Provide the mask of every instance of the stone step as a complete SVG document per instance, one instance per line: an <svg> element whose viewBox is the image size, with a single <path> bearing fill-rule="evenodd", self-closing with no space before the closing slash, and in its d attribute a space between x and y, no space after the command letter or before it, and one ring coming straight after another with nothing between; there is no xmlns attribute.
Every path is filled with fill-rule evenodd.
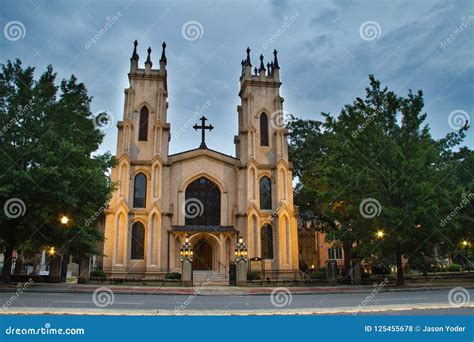
<svg viewBox="0 0 474 342"><path fill-rule="evenodd" d="M229 285L229 280L225 273L221 273L209 271L193 271L193 285L197 286L202 285L225 285Z"/></svg>

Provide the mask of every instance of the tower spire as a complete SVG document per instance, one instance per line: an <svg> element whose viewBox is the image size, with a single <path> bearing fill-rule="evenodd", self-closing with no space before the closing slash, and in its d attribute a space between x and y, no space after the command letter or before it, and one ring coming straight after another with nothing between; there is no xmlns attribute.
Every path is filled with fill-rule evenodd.
<svg viewBox="0 0 474 342"><path fill-rule="evenodd" d="M250 51L251 51L249 47L248 46L246 50L247 56L245 61L245 65L252 66L251 64L250 55Z"/></svg>
<svg viewBox="0 0 474 342"><path fill-rule="evenodd" d="M166 47L166 43L164 42L163 42L162 47L162 52L160 60L160 63L164 63L166 66L167 60L165 51Z"/></svg>
<svg viewBox="0 0 474 342"><path fill-rule="evenodd" d="M264 58L263 54L261 54L260 57L260 66L259 71L262 72L266 71L263 60Z"/></svg>
<svg viewBox="0 0 474 342"><path fill-rule="evenodd" d="M138 62L139 58L139 55L137 53L137 48L138 42L136 39L134 42L134 49L132 55L131 60L134 60Z"/></svg>
<svg viewBox="0 0 474 342"><path fill-rule="evenodd" d="M277 55L278 52L275 48L273 52L274 56L274 63L273 61L274 66L276 69L280 69L278 62Z"/></svg>
<svg viewBox="0 0 474 342"><path fill-rule="evenodd" d="M148 53L147 59L145 63L145 65L148 65L149 63L151 69L153 62L152 64L151 58L151 54L152 50L150 46L147 51Z"/></svg>

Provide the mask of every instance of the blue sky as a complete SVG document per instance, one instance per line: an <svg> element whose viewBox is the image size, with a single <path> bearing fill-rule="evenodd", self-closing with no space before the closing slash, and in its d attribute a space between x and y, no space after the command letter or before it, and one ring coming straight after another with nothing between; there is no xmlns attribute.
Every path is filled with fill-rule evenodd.
<svg viewBox="0 0 474 342"><path fill-rule="evenodd" d="M123 89L128 86L127 74L134 40L139 40L140 68L145 63L147 46L153 47L152 60L157 68L163 40L167 43L169 97L168 120L171 124L171 153L199 147L200 133L185 127L185 134L178 134L199 107L206 106L204 113L215 128L208 136L208 147L234 155L233 135L237 133L238 78L247 45L252 48L252 62L256 66L258 56L263 53L267 60L274 48L278 50L285 110L303 118L320 118L320 112L338 113L343 105L364 94L370 72L400 95L405 95L409 89L422 89L425 96L425 109L434 136L439 138L453 129L449 122L450 112L462 119L474 118L474 1L468 1L276 1L164 1L52 1L37 0L27 1L4 1L0 17L3 34L0 40L1 62L20 57L24 64L37 67L37 76L51 63L61 79L75 74L93 96L92 111L109 110L117 122L123 114ZM115 152L117 130L115 125L107 129L101 150ZM197 22L197 37L183 35L183 25L191 21ZM110 21L114 21L105 33L87 47L88 42ZM472 128L464 142L474 147ZM11 29L12 22L18 22L19 32Z"/></svg>

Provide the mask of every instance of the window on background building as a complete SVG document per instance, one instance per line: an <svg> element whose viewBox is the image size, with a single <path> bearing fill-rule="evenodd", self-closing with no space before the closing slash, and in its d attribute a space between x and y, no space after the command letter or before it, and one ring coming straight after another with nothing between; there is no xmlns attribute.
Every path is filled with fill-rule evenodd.
<svg viewBox="0 0 474 342"><path fill-rule="evenodd" d="M263 146L269 146L269 133L268 120L268 116L264 113L263 112L260 116L260 145Z"/></svg>
<svg viewBox="0 0 474 342"><path fill-rule="evenodd" d="M138 208L145 208L146 206L146 199L147 181L146 176L142 173L140 173L135 176L134 185L134 190L133 207Z"/></svg>
<svg viewBox="0 0 474 342"><path fill-rule="evenodd" d="M147 107L143 106L140 111L139 121L138 140L141 141L146 141L147 139L148 131L148 127L149 111Z"/></svg>
<svg viewBox="0 0 474 342"><path fill-rule="evenodd" d="M261 255L262 259L273 259L273 237L272 226L267 224L261 230Z"/></svg>
<svg viewBox="0 0 474 342"><path fill-rule="evenodd" d="M328 251L328 255L329 259L342 259L342 248L329 248Z"/></svg>
<svg viewBox="0 0 474 342"><path fill-rule="evenodd" d="M131 252L131 259L144 259L144 235L145 237L144 231L144 227L142 223L138 222L137 222L133 224L132 229Z"/></svg>
<svg viewBox="0 0 474 342"><path fill-rule="evenodd" d="M185 223L187 225L203 225L218 226L220 225L221 195L220 188L211 181L204 177L201 177L187 186L185 193L185 201L184 205Z"/></svg>
<svg viewBox="0 0 474 342"><path fill-rule="evenodd" d="M263 210L271 210L272 208L272 196L271 181L269 177L265 176L260 179L260 209Z"/></svg>

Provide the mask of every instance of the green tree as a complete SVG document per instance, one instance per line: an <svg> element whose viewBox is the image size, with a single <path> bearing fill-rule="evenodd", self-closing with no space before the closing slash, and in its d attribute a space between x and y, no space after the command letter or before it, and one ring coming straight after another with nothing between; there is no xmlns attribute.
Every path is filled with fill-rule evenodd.
<svg viewBox="0 0 474 342"><path fill-rule="evenodd" d="M94 155L103 139L104 134L94 126L90 109L91 100L84 85L77 82L75 75L61 82L59 86L55 85L56 76L51 66L35 81L33 67L23 68L20 60L2 65L0 76L0 125L2 129L0 136L0 203L4 206L0 213L0 239L6 252L3 273L3 281L10 281L11 258L13 250L18 250L54 246L58 250L80 256L86 256L96 252L98 242L101 238L97 228L89 224L89 219L102 207L106 206L113 187L107 174L114 161L110 154ZM59 219L63 214L71 218L67 226L61 225Z"/></svg>
<svg viewBox="0 0 474 342"><path fill-rule="evenodd" d="M347 247L356 245L354 257L364 258L383 253L395 256L397 267L397 284L405 284L401 256L411 257L418 254L431 255L447 230L453 229L454 223L443 227L440 223L462 192L454 177L453 148L462 141L466 127L459 132L448 134L445 138L437 140L431 136L423 110L423 95L421 91L414 94L410 91L406 97L400 97L386 88L381 88L380 82L371 75L365 99L358 98L351 104L345 106L337 117L323 113L325 119L321 126L314 122L312 126L322 128L313 135L324 139L323 151L316 151L311 155L305 155L301 173L301 192L305 194L305 203L312 203L313 210L330 222L335 222L335 229L328 229L328 238L343 241ZM376 235L378 230L385 232L382 239ZM293 146L289 151L297 151L299 146ZM308 201L308 193L314 196L312 201ZM299 141L290 139L290 145ZM300 205L297 192L296 201Z"/></svg>

